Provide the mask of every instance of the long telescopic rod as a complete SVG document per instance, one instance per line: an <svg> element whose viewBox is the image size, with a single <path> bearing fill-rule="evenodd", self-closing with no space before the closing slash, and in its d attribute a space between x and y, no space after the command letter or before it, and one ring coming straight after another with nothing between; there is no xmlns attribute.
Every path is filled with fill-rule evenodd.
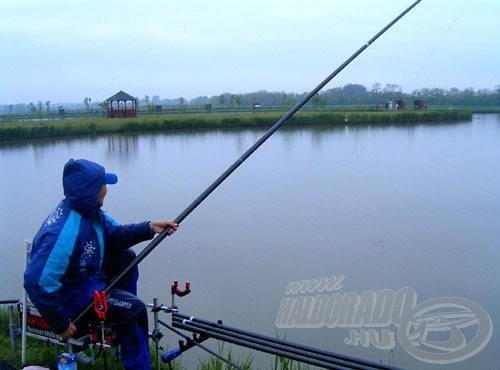
<svg viewBox="0 0 500 370"><path fill-rule="evenodd" d="M349 356L275 338L225 325L219 322L216 323L182 314L175 312L172 315L172 325L176 328L181 329L245 347L272 354L285 357L312 365L323 367L328 369L381 370L398 370L397 368L374 362L360 359Z"/></svg>
<svg viewBox="0 0 500 370"><path fill-rule="evenodd" d="M374 42L411 10L423 0L417 0L382 29L336 69L296 104L286 113L256 142L238 159L226 170L204 191L178 216L174 220L175 223L179 224L190 214L223 182L268 139L327 84ZM166 228L153 239L136 257L121 273L114 278L106 288L106 292L109 293L123 277L129 273L134 268L162 242L169 234L170 228ZM92 308L92 304L89 305L73 322L77 322Z"/></svg>

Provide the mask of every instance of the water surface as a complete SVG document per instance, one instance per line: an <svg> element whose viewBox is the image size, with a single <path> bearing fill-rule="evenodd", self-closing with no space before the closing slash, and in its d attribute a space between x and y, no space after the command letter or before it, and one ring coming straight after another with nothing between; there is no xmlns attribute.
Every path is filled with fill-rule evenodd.
<svg viewBox="0 0 500 370"><path fill-rule="evenodd" d="M275 319L289 282L344 274L341 293L411 287L418 293L418 303L437 297L462 297L481 305L491 317L494 328L492 340L479 354L467 360L442 367L452 369L493 368L497 366L496 350L500 344L497 333L500 328L498 281L500 206L500 115L475 115L473 121L451 124L324 127L286 129L279 131L183 222L178 233L161 244L141 265L141 296L148 302L155 296L168 305L169 284L174 278L191 280L194 293L178 302L183 312L275 336ZM128 135L38 142L0 146L0 217L2 248L0 263L0 298L18 298L21 294L21 277L24 266L24 239L33 235L46 215L62 198L61 174L64 163L70 158L87 158L101 163L119 176L119 184L109 187L104 208L122 223L165 217L174 218L222 172L262 135L263 130L232 130L228 131L195 131L133 136ZM397 344L394 352L345 344L349 328L322 328L312 329L287 329L288 339L377 361L381 360L412 369L437 368L413 358ZM257 355L255 361L269 364L269 357ZM177 338L170 335L165 342L175 345ZM200 354L193 349L187 357L197 358Z"/></svg>

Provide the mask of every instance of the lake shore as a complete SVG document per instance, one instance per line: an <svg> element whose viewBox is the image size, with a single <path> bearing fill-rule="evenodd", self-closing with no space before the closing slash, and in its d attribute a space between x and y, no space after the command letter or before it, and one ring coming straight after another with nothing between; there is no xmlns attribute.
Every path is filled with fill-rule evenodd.
<svg viewBox="0 0 500 370"><path fill-rule="evenodd" d="M101 118L91 118L44 120L38 120L0 123L0 141L21 141L37 139L64 137L75 137L119 133L129 133L176 130L193 129L213 129L236 128L269 127L273 124L282 116L283 112L246 112L244 113L213 113L179 114L152 116L141 116L134 118L113 119ZM380 112L334 111L300 112L291 118L286 125L301 126L323 125L388 124L406 124L463 121L472 119L472 110L423 110L421 111L384 111Z"/></svg>

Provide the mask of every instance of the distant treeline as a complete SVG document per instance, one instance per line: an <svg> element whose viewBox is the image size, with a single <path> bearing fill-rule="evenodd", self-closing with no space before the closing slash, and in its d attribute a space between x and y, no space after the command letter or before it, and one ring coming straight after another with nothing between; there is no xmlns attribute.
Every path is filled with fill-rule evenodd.
<svg viewBox="0 0 500 370"><path fill-rule="evenodd" d="M342 87L331 88L321 92L307 104L312 107L337 107L360 106L383 107L388 101L403 100L410 109L413 105L413 101L419 99L425 101L429 107L500 107L500 84L493 89L477 89L472 88L460 89L422 88L409 93L403 92L400 86L395 84L387 84L383 86L377 82L369 89L359 84L348 84ZM258 104L264 107L289 107L304 97L307 93L273 92L262 90L248 93L224 93L210 97L206 96L200 96L190 100L181 97L173 99L161 99L157 94L151 98L147 95L143 97L137 97L139 104L139 110L152 110L154 105L159 105L182 108L203 106L210 103L214 108L235 108L248 107ZM80 103L62 104L40 99L37 103L0 105L0 115L27 113L37 114L55 112L59 107L63 107L67 110L80 110L84 112L97 112L102 110L100 102L85 96Z"/></svg>
<svg viewBox="0 0 500 370"><path fill-rule="evenodd" d="M483 89L477 90L470 88L461 90L456 88L445 89L435 88L426 88L415 90L411 93L404 93L399 85L389 84L385 85L375 84L369 89L362 85L356 84L348 84L342 87L337 87L321 92L310 101L309 105L318 107L331 106L384 106L387 101L404 100L408 107L413 107L413 100L424 100L428 106L451 107L473 107L478 106L487 107L500 106L500 84L495 90ZM191 105L211 104L215 107L227 107L250 106L254 104L259 104L263 106L288 106L300 100L308 93L299 94L295 93L258 91L253 93L239 94L224 93L218 96L208 97L204 96L190 100Z"/></svg>

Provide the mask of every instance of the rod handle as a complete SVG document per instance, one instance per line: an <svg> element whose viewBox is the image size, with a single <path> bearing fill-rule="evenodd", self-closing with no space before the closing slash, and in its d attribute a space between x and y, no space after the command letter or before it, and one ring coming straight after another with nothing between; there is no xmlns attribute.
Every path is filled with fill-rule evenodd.
<svg viewBox="0 0 500 370"><path fill-rule="evenodd" d="M162 354L160 357L162 362L165 363L173 361L175 358L179 357L182 353L182 351L178 348L172 350Z"/></svg>

